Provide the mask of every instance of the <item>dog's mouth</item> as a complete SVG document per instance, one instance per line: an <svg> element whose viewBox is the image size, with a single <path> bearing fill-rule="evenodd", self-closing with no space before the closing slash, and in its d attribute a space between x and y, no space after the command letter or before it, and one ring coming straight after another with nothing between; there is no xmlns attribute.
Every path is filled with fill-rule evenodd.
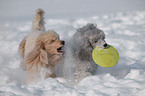
<svg viewBox="0 0 145 96"><path fill-rule="evenodd" d="M58 48L57 47L57 52L61 54L63 54L63 46L62 46Z"/></svg>

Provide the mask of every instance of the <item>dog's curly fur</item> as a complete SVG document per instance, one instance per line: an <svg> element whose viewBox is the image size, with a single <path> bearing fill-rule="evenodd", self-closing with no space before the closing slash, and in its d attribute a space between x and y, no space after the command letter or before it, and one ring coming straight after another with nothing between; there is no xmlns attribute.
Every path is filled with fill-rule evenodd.
<svg viewBox="0 0 145 96"><path fill-rule="evenodd" d="M75 75L76 79L78 82L82 79L87 76L89 76L96 73L97 68L97 64L94 63L92 59L92 52L95 47L99 47L103 48L107 47L107 44L104 39L105 39L105 35L103 31L98 28L93 24L87 24L87 25L82 27L82 28L77 29L77 31L74 35L73 38L74 44L73 48L74 54L75 57L77 62L76 65Z"/></svg>
<svg viewBox="0 0 145 96"><path fill-rule="evenodd" d="M58 64L63 57L62 54L63 50L60 48L64 46L64 41L60 40L59 41L59 36L56 32L52 31L45 31L44 23L43 18L44 12L43 10L39 8L36 12L36 17L34 18L32 32L25 37L21 42L19 45L19 52L21 59L22 57L21 67L25 70L27 70L26 84L31 84L29 83L37 82L39 81L50 77L54 78L55 76L55 70L56 64Z"/></svg>

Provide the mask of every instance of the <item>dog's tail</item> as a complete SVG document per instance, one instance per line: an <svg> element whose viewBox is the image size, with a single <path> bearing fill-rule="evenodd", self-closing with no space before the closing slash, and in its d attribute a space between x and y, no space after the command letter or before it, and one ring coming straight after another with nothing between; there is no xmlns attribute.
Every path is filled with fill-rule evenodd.
<svg viewBox="0 0 145 96"><path fill-rule="evenodd" d="M44 19L43 16L44 15L44 11L40 8L36 10L36 15L33 22L33 26L32 30L36 30L45 31L44 23L45 25L45 23L43 19Z"/></svg>

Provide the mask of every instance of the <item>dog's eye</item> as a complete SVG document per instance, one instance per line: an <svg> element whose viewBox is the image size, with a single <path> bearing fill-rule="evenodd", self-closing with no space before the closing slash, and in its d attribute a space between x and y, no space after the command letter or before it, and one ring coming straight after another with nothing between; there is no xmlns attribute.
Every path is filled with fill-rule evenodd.
<svg viewBox="0 0 145 96"><path fill-rule="evenodd" d="M56 41L54 40L50 41L52 42Z"/></svg>
<svg viewBox="0 0 145 96"><path fill-rule="evenodd" d="M95 43L99 42L97 41L99 40L95 40Z"/></svg>
<svg viewBox="0 0 145 96"><path fill-rule="evenodd" d="M51 40L50 43L52 43L56 40Z"/></svg>

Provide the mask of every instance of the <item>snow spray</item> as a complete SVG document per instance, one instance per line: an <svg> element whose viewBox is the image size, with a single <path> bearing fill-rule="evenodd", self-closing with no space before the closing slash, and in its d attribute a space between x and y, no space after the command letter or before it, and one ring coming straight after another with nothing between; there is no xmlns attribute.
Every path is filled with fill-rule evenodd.
<svg viewBox="0 0 145 96"><path fill-rule="evenodd" d="M69 85L74 85L75 83L75 77L74 76L76 63L73 55L72 49L73 43L72 44L71 40L65 40L66 44L65 42L64 53L63 64L61 64L58 66L56 66L60 68L57 68L57 70L56 75L62 77L66 79Z"/></svg>

